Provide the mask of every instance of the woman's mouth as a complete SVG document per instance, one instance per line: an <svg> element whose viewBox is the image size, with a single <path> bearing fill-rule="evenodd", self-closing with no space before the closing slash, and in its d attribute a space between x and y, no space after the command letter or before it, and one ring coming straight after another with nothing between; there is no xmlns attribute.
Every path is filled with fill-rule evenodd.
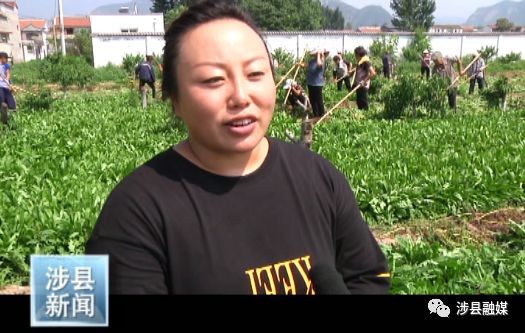
<svg viewBox="0 0 525 333"><path fill-rule="evenodd" d="M241 127L250 125L252 123L256 121L252 119L244 119L235 121L229 123L229 126L237 127Z"/></svg>
<svg viewBox="0 0 525 333"><path fill-rule="evenodd" d="M229 129L230 134L232 134L236 136L241 136L243 137L252 134L256 127L256 119L252 118L241 118L243 119L239 119L231 121L226 124L228 129Z"/></svg>

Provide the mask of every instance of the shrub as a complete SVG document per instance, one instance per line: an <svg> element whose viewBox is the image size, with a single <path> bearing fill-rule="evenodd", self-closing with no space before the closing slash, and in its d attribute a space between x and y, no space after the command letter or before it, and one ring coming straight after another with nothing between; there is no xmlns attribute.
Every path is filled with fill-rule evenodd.
<svg viewBox="0 0 525 333"><path fill-rule="evenodd" d="M502 76L497 79L492 85L486 89L482 90L482 95L485 100L490 108L498 108L503 105L508 94L512 91L512 87L510 83L508 77Z"/></svg>
<svg viewBox="0 0 525 333"><path fill-rule="evenodd" d="M145 57L141 55L136 55L126 54L122 61L122 67L128 75L134 75L136 66L140 63L145 60Z"/></svg>
<svg viewBox="0 0 525 333"><path fill-rule="evenodd" d="M488 62L489 61L496 57L498 53L498 49L494 46L485 46L480 49L480 51L481 57L486 61Z"/></svg>
<svg viewBox="0 0 525 333"><path fill-rule="evenodd" d="M23 105L24 109L32 111L50 110L52 105L55 100L52 94L52 92L49 88L39 87L38 92L26 94L21 103Z"/></svg>
<svg viewBox="0 0 525 333"><path fill-rule="evenodd" d="M425 49L431 51L431 46L429 38L425 34L423 30L417 29L415 33L414 37L406 47L402 49L403 58L408 61L419 61L421 57L422 53Z"/></svg>
<svg viewBox="0 0 525 333"><path fill-rule="evenodd" d="M99 82L106 82L110 81L117 82L125 82L128 77L127 73L124 69L111 63L105 66L94 69L94 74L93 81L98 83Z"/></svg>
<svg viewBox="0 0 525 333"><path fill-rule="evenodd" d="M509 63L516 62L520 60L521 60L521 53L518 53L512 52L506 55L497 58L497 61L501 63Z"/></svg>

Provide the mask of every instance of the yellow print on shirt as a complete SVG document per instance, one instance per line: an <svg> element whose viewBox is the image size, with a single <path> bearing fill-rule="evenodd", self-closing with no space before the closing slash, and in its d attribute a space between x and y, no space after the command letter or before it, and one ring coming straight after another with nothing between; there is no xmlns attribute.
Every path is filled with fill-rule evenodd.
<svg viewBox="0 0 525 333"><path fill-rule="evenodd" d="M301 284L301 290L303 282L306 287L306 295L315 295L312 283L309 277L308 273L311 267L310 260L310 256L302 257L262 267L251 269L244 272L249 278L253 295L263 294L270 295L277 295L277 290L283 288L286 295L296 295L298 291L298 284Z"/></svg>

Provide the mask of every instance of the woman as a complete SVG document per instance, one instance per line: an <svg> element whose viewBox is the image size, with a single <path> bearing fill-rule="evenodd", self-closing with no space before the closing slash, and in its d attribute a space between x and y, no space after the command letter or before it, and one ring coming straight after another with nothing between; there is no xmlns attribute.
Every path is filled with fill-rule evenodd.
<svg viewBox="0 0 525 333"><path fill-rule="evenodd" d="M335 68L333 72L333 80L337 85L337 90L341 92L343 81L344 81L346 89L349 91L351 90L351 87L349 71L350 70L345 62L342 58L342 56L338 54L333 57L333 61L335 65Z"/></svg>
<svg viewBox="0 0 525 333"><path fill-rule="evenodd" d="M356 72L356 76L354 84L354 88L358 85L360 85L356 92L356 100L358 109L363 110L369 110L368 93L369 89L371 80L376 74L375 70L371 63L370 59L367 55L367 51L362 46L358 46L354 51L357 63Z"/></svg>
<svg viewBox="0 0 525 333"><path fill-rule="evenodd" d="M320 50L310 52L311 58L307 65L307 80L308 94L312 109L314 117L322 117L325 113L323 97L324 75L326 67L325 60L325 53Z"/></svg>
<svg viewBox="0 0 525 333"><path fill-rule="evenodd" d="M106 202L87 245L87 253L110 254L110 292L130 294L314 294L316 288L309 275L310 268L326 263L341 273L340 281L352 293L387 293L390 285L386 260L360 213L353 193L343 175L324 159L308 150L266 136L275 106L276 90L269 53L258 31L242 11L222 1L205 1L191 7L172 24L165 37L163 96L171 100L175 112L187 126L188 138L156 156L124 179L113 191Z"/></svg>
<svg viewBox="0 0 525 333"><path fill-rule="evenodd" d="M458 73L462 76L465 74L461 60L457 58L448 58L443 56L441 52L437 51L432 54L432 61L434 62L434 66L432 71L432 75L437 75L448 82L449 86L447 90L447 94L449 107L455 111L457 110L457 92L459 85L459 81L455 79L458 77ZM453 66L456 64L458 71L457 73Z"/></svg>

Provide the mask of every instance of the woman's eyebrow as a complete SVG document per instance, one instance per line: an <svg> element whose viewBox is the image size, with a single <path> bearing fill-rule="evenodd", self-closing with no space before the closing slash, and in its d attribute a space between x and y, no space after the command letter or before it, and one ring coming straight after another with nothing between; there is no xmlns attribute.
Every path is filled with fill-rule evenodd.
<svg viewBox="0 0 525 333"><path fill-rule="evenodd" d="M203 61L205 62L200 62L192 66L194 68L204 66L210 66L223 68L227 67L227 62L213 61ZM264 56L256 56L251 58L244 61L243 64L245 66L257 61L261 60L265 61L268 59Z"/></svg>

